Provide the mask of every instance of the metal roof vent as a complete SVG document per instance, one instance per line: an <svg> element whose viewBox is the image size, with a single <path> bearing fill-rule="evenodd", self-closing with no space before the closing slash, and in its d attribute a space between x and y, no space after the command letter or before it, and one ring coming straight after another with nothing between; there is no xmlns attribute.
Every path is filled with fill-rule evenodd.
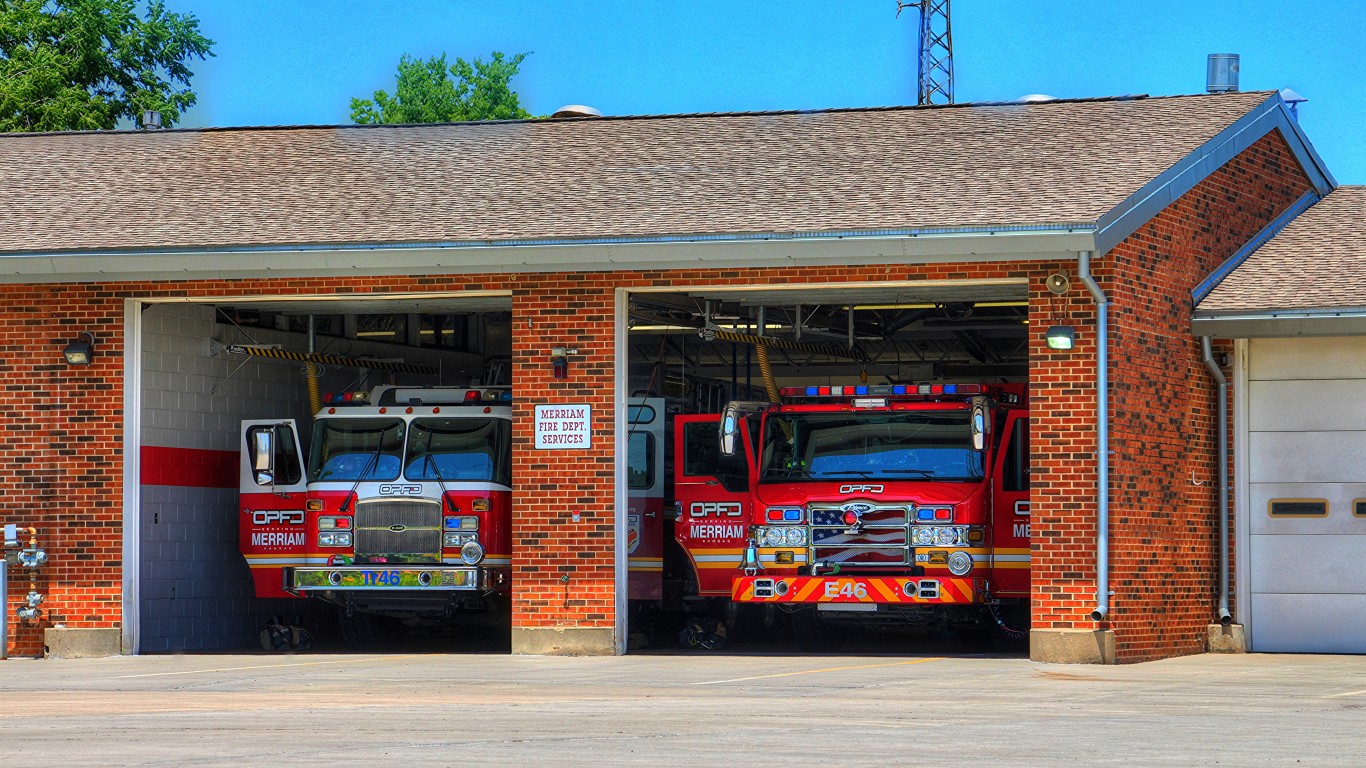
<svg viewBox="0 0 1366 768"><path fill-rule="evenodd" d="M142 111L141 128L145 130L157 130L162 128L162 119L159 111L150 110Z"/></svg>
<svg viewBox="0 0 1366 768"><path fill-rule="evenodd" d="M1207 61L1207 92L1212 93L1235 92L1239 90L1239 78L1240 58L1238 54L1209 54Z"/></svg>
<svg viewBox="0 0 1366 768"><path fill-rule="evenodd" d="M603 113L599 110L590 106L575 104L570 104L558 108L552 115L553 118L578 118L601 117Z"/></svg>
<svg viewBox="0 0 1366 768"><path fill-rule="evenodd" d="M1282 100L1286 103L1293 118L1298 122L1298 105L1309 100L1290 88L1284 88L1279 93Z"/></svg>

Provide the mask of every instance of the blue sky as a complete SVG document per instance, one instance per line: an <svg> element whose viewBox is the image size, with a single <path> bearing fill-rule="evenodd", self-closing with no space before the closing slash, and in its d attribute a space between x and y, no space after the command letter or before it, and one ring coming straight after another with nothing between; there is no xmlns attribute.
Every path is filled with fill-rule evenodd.
<svg viewBox="0 0 1366 768"><path fill-rule="evenodd" d="M530 52L513 84L532 114L547 114L565 103L589 104L610 115L878 106L915 103L915 11L896 16L896 0L352 0L166 0L172 11L195 13L205 35L215 40L216 57L193 65L199 102L181 126L346 124L350 99L390 90L400 55L484 58L492 51ZM1359 39L1366 33L1366 0L1185 0L1162 2L1127 0L957 0L952 6L956 102L1012 100L1028 94L1081 97L1133 94L1169 95L1204 92L1206 54L1239 53L1242 90L1292 88L1310 100L1300 107L1301 124L1339 183L1366 184L1366 55Z"/></svg>

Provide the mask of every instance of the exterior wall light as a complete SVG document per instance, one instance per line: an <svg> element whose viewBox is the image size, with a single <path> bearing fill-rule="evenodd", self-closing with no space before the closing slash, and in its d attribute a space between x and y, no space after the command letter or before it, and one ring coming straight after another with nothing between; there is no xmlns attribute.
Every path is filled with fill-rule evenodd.
<svg viewBox="0 0 1366 768"><path fill-rule="evenodd" d="M93 356L95 339L92 333L82 331L81 336L89 340L78 339L68 344L62 352L68 365L88 365L92 362Z"/></svg>
<svg viewBox="0 0 1366 768"><path fill-rule="evenodd" d="M1059 350L1071 350L1074 346L1075 336L1074 327L1065 325L1055 325L1048 328L1046 334L1046 341L1048 349Z"/></svg>
<svg viewBox="0 0 1366 768"><path fill-rule="evenodd" d="M1056 324L1049 327L1046 332L1046 343L1048 348L1054 350L1070 350L1074 347L1075 337L1074 327L1068 325ZM1061 273L1055 273L1046 277L1045 286L1052 295L1049 299L1049 305L1055 324L1061 319L1055 305L1055 298L1067 293L1070 287L1070 281L1067 276Z"/></svg>
<svg viewBox="0 0 1366 768"><path fill-rule="evenodd" d="M551 358L553 377L556 379L563 379L567 378L568 370L568 356L578 354L578 350L561 347L551 347Z"/></svg>

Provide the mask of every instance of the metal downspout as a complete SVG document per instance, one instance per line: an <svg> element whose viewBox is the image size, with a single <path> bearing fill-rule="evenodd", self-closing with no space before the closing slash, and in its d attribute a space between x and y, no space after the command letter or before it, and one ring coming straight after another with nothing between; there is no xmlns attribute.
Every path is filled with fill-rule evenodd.
<svg viewBox="0 0 1366 768"><path fill-rule="evenodd" d="M1204 362L1218 385L1218 406L1217 429L1219 476L1219 597L1218 618L1221 625L1232 624L1232 616L1229 609L1229 541L1228 514L1228 467L1227 444L1228 440L1227 413L1227 379L1214 358L1210 336L1203 336L1201 342Z"/></svg>
<svg viewBox="0 0 1366 768"><path fill-rule="evenodd" d="M1097 583L1096 608L1091 615L1092 620L1101 621L1107 617L1109 610L1109 485L1108 358L1108 310L1110 302L1090 273L1091 251L1079 251L1078 256L1078 274L1097 304L1097 454L1098 491L1097 566Z"/></svg>

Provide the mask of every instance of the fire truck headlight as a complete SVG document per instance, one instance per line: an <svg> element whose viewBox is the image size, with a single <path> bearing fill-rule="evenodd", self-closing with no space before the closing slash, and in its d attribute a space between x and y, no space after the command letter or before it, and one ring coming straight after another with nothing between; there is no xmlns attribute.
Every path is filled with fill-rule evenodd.
<svg viewBox="0 0 1366 768"><path fill-rule="evenodd" d="M933 544L934 540L935 529L927 527L916 527L914 530L914 540L916 545L925 546Z"/></svg>
<svg viewBox="0 0 1366 768"><path fill-rule="evenodd" d="M935 543L939 545L951 545L956 543L957 533L955 529L946 527L936 529L935 534Z"/></svg>
<svg viewBox="0 0 1366 768"><path fill-rule="evenodd" d="M468 565L475 565L482 561L485 553L483 548L477 541L468 541L461 548L460 554L463 562Z"/></svg>
<svg viewBox="0 0 1366 768"><path fill-rule="evenodd" d="M947 559L947 566L950 572L956 576L963 576L968 574L973 568L973 561L971 555L962 551L955 551L950 553Z"/></svg>
<svg viewBox="0 0 1366 768"><path fill-rule="evenodd" d="M807 537L805 528L801 527L789 527L784 532L784 544L787 546L805 546Z"/></svg>
<svg viewBox="0 0 1366 768"><path fill-rule="evenodd" d="M783 529L774 527L770 527L763 530L761 541L762 545L771 547L782 546L786 540Z"/></svg>
<svg viewBox="0 0 1366 768"><path fill-rule="evenodd" d="M352 533L349 531L324 531L319 533L318 538L318 545L322 547L348 547L352 545Z"/></svg>
<svg viewBox="0 0 1366 768"><path fill-rule="evenodd" d="M443 536L443 546L449 548L458 548L469 542L478 542L478 535L474 533L466 533L446 532Z"/></svg>

